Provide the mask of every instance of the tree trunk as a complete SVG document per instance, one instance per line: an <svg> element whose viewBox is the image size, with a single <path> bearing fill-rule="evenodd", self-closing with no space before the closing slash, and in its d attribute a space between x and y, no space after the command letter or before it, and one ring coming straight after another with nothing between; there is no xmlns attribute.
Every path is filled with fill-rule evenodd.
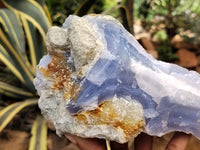
<svg viewBox="0 0 200 150"><path fill-rule="evenodd" d="M126 1L125 5L128 10L129 17L128 15L129 19L128 17L129 23L130 32L133 34L134 34L134 26L133 28L134 20L134 0L126 0Z"/></svg>

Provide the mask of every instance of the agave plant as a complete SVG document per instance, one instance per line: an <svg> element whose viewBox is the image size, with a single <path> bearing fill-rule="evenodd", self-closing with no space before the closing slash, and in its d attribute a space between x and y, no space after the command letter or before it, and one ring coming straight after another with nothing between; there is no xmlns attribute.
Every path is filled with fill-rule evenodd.
<svg viewBox="0 0 200 150"><path fill-rule="evenodd" d="M10 123L17 113L21 112L23 109L37 107L38 97L33 84L33 78L34 80L36 66L41 58L45 52L45 35L48 29L52 25L49 13L44 0L1 0L0 4L2 3L4 7L0 9L0 133ZM31 138L29 144L29 150L39 149L43 150L47 149L47 126L45 121L43 117L38 113L37 117L33 123L31 131ZM97 1L85 0L81 2L73 13L80 16L93 12L94 6ZM121 8L121 11L123 11L123 17L127 18L127 10L123 5L119 5L114 8L110 9L110 11L103 12L103 14L108 14L114 10ZM56 2L51 0L47 0L46 2L50 9L51 9L50 5ZM7 99L13 99L17 102L6 104ZM5 98L1 100L1 95L6 95L6 100ZM126 25L128 21L125 19Z"/></svg>
<svg viewBox="0 0 200 150"><path fill-rule="evenodd" d="M1 0L4 7L0 9L0 74L0 95L6 95L10 99L14 98L17 102L1 107L0 112L0 133L4 129L15 116L19 112L25 108L37 107L38 98L33 84L33 80L35 75L35 71L36 65L45 52L45 35L48 29L51 25L51 21L48 14L44 1L38 0L37 1L33 0ZM32 126L31 133L32 135L30 141L29 150L34 150L36 145L39 146L39 149L46 150L47 128L46 123L42 116L38 112L38 114ZM3 99L3 103L8 100ZM41 140L35 140L39 138Z"/></svg>

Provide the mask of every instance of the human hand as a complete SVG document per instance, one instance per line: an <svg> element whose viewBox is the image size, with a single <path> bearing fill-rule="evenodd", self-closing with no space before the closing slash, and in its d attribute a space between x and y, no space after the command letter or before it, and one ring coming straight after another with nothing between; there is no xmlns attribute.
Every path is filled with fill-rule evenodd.
<svg viewBox="0 0 200 150"><path fill-rule="evenodd" d="M191 137L191 134L186 134L182 132L176 132L168 144L166 148L166 150L184 150L186 149Z"/></svg>
<svg viewBox="0 0 200 150"><path fill-rule="evenodd" d="M191 135L180 132L176 132L167 145L165 149L166 150L186 150L186 148L189 142ZM143 133L141 133L141 134L137 136L134 142L134 150L152 150L153 141L153 137Z"/></svg>
<svg viewBox="0 0 200 150"><path fill-rule="evenodd" d="M96 139L86 138L82 138L74 135L68 134L64 135L74 144L78 146L80 149L81 150L106 150L106 144L105 140L101 139ZM110 142L111 150L128 150L128 143L122 144L120 144L116 142Z"/></svg>
<svg viewBox="0 0 200 150"><path fill-rule="evenodd" d="M66 134L66 136L70 141L76 145L82 150L106 150L106 147L105 140L83 138L69 134ZM185 134L186 133L176 132L168 144L166 148L166 150L185 150L187 146L190 139L191 135ZM143 133L142 133L136 137L134 143L134 150L152 150L152 147L153 137ZM123 144L120 144L115 142L111 142L111 150L128 150L128 145L127 143Z"/></svg>

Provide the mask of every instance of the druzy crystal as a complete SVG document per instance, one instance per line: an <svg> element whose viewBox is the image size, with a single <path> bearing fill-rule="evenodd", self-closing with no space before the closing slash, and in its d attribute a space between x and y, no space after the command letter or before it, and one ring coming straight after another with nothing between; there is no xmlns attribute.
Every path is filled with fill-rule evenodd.
<svg viewBox="0 0 200 150"><path fill-rule="evenodd" d="M47 34L47 44L48 54L43 57L38 65L34 84L40 96L39 105L44 116L53 122L56 128L58 134L69 133L84 137L95 137L113 140L123 143L138 135L142 131L150 135L160 136L173 131L180 131L192 134L200 139L200 75L194 71L190 71L176 65L163 62L155 59L146 52L130 33L129 34L118 21L109 16L93 15L89 15L82 17L71 15L65 21L62 27L54 27L50 28Z"/></svg>

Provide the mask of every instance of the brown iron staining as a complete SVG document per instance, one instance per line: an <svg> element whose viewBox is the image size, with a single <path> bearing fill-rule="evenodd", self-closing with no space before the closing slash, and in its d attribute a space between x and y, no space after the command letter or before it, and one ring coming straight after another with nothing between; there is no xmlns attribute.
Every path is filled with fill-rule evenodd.
<svg viewBox="0 0 200 150"><path fill-rule="evenodd" d="M117 112L117 111L112 101L107 100L100 104L97 108L93 110L80 112L74 115L77 119L85 124L90 125L108 125L113 127L116 129L122 129L127 140L129 140L134 137L143 130L144 125L144 121L143 119L136 122L134 119L135 118L130 118L128 113L124 118L124 116L122 117L120 112Z"/></svg>
<svg viewBox="0 0 200 150"><path fill-rule="evenodd" d="M77 96L77 94L79 90L78 84L77 86L73 81L72 83L71 79L72 71L69 69L68 68L66 64L66 58L62 54L54 53L56 52L51 52L50 54L52 57L52 61L49 63L47 68L39 67L40 70L46 78L50 79L54 83L52 87L53 90L62 90L66 91L64 94L64 98L67 99L73 98L74 100Z"/></svg>

